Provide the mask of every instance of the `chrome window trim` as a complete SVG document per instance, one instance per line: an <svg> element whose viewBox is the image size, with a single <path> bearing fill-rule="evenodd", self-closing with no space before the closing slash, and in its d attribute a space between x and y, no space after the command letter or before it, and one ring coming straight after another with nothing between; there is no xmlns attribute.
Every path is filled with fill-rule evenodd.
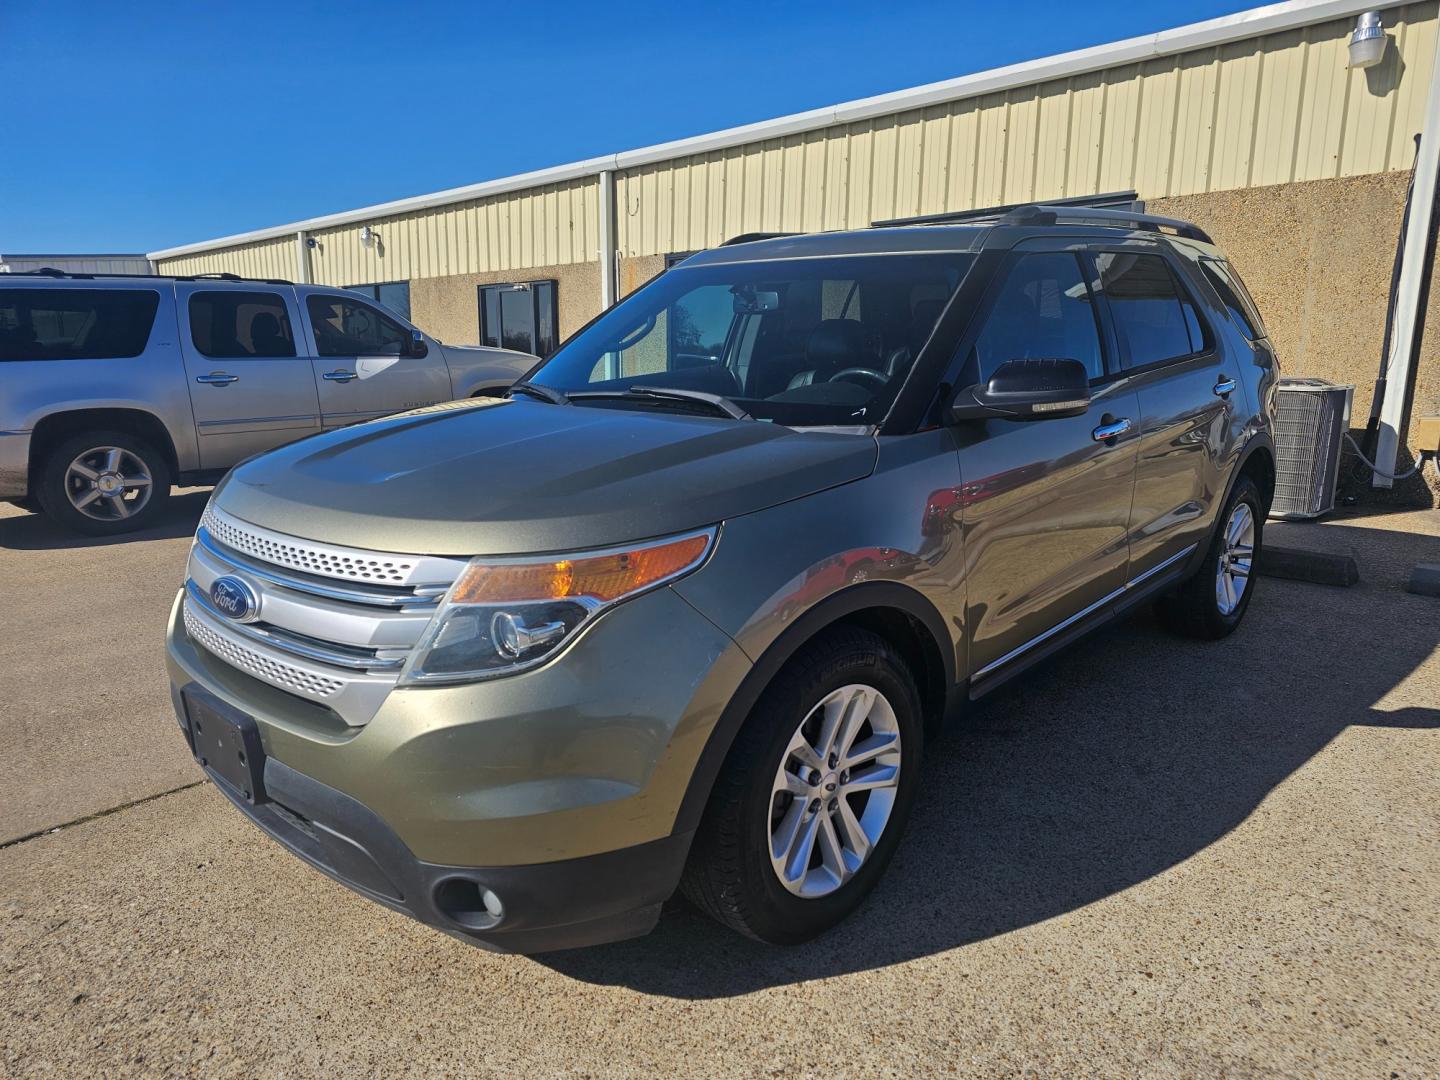
<svg viewBox="0 0 1440 1080"><path fill-rule="evenodd" d="M1053 626L975 672L971 679L979 679L1010 662L1031 649L1078 622L1187 556L1196 550L1198 543L1192 543L1181 551L1129 581L1124 585Z"/></svg>

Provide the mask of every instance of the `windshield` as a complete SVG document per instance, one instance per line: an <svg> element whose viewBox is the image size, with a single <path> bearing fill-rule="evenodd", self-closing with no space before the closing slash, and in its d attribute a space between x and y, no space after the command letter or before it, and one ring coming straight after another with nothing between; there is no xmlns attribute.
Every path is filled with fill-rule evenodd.
<svg viewBox="0 0 1440 1080"><path fill-rule="evenodd" d="M648 283L569 341L532 375L530 382L571 395L576 404L706 410L700 398L629 393L632 388L665 388L718 396L739 407L729 413L796 426L843 426L879 423L888 409L944 307L974 258L964 252L801 259L678 267Z"/></svg>

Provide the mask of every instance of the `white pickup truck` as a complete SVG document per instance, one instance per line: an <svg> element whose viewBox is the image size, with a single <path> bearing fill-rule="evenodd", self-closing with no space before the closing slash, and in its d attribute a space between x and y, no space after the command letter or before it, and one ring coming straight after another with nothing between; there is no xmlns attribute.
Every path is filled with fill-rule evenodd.
<svg viewBox="0 0 1440 1080"><path fill-rule="evenodd" d="M43 511L75 531L104 535L138 529L153 520L174 484L204 483L248 456L314 433L456 398L501 394L539 358L502 349L445 345L356 293L333 287L217 276L176 277L73 275L41 271L0 277L0 499Z"/></svg>

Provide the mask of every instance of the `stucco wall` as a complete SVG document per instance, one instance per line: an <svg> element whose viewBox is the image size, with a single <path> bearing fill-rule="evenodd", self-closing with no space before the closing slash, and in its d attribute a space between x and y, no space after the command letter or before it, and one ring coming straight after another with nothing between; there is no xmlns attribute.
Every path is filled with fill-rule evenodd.
<svg viewBox="0 0 1440 1080"><path fill-rule="evenodd" d="M412 279L411 284L411 317L418 326L442 340L456 345L475 344L480 342L478 286L506 282L552 279L556 281L558 329L562 341L599 312L600 303L599 262L589 262L536 267L518 270Z"/></svg>
<svg viewBox="0 0 1440 1080"><path fill-rule="evenodd" d="M1351 429L1364 430L1379 368L1392 263L1401 220L1408 173L1394 172L1148 200L1149 211L1193 221L1205 228L1234 261L1261 309L1286 374L1318 377L1356 385ZM1411 416L1440 412L1440 286L1431 289ZM1397 486L1395 499L1430 499L1419 482ZM1345 489L1371 499L1367 473L1362 483L1347 482ZM1429 471L1430 488L1440 492L1433 469ZM1410 463L1409 451L1402 454L1402 467Z"/></svg>
<svg viewBox="0 0 1440 1080"><path fill-rule="evenodd" d="M621 257L619 261L618 276L618 290L621 297L629 294L665 270L665 259L663 255L636 257Z"/></svg>

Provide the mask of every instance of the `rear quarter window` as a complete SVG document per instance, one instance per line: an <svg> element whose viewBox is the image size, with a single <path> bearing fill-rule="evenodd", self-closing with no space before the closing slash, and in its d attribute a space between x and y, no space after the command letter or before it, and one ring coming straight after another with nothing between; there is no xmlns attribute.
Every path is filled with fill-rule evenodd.
<svg viewBox="0 0 1440 1080"><path fill-rule="evenodd" d="M149 339L158 307L159 293L153 290L29 288L0 289L0 361L132 358L142 353Z"/></svg>
<svg viewBox="0 0 1440 1080"><path fill-rule="evenodd" d="M1265 337L1267 333L1257 307L1240 277L1229 263L1218 259L1207 258L1199 260L1202 271L1215 289L1222 302L1248 339L1253 341Z"/></svg>

